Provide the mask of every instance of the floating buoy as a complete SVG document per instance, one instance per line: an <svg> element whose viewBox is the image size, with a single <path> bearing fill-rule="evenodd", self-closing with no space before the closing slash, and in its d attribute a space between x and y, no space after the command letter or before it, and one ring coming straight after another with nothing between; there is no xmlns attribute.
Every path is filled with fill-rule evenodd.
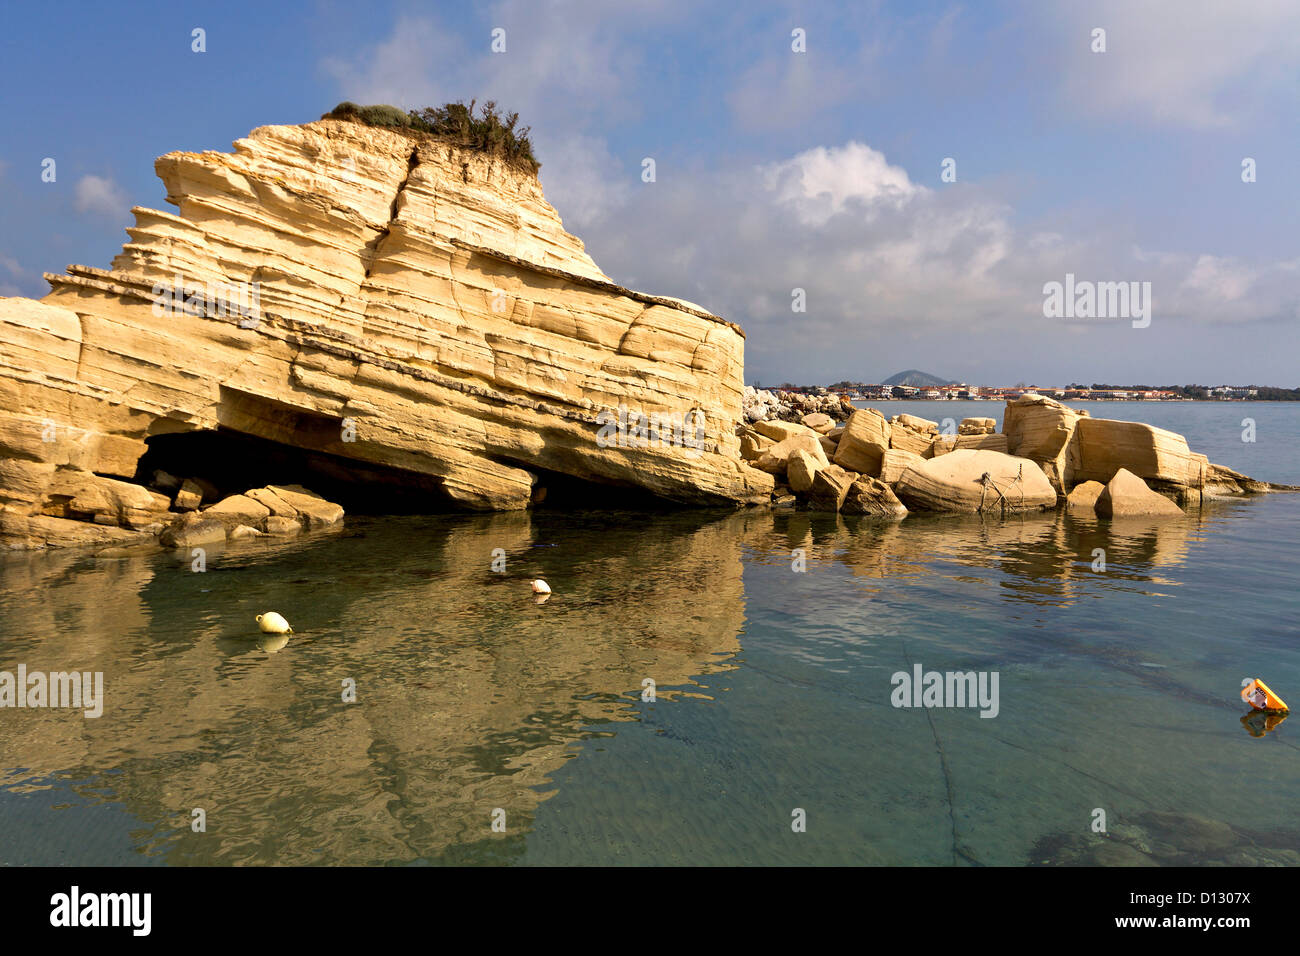
<svg viewBox="0 0 1300 956"><path fill-rule="evenodd" d="M551 593L551 589L545 581L540 579L536 579L531 582L532 591L537 594L545 594L549 595Z"/></svg>
<svg viewBox="0 0 1300 956"><path fill-rule="evenodd" d="M257 615L255 619L262 632L276 634L292 633L292 629L286 619L278 613L272 611Z"/></svg>
<svg viewBox="0 0 1300 956"><path fill-rule="evenodd" d="M1241 698L1257 710L1269 712L1284 713L1289 713L1289 709L1285 702L1279 697L1260 679L1253 679L1245 684L1241 692Z"/></svg>

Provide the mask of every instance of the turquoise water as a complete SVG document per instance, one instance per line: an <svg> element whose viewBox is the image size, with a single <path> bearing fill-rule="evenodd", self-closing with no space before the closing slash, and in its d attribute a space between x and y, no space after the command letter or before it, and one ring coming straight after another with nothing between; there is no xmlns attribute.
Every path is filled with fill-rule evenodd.
<svg viewBox="0 0 1300 956"><path fill-rule="evenodd" d="M281 545L252 543L211 556L204 574L168 554L109 560L84 554L45 554L0 560L0 668L103 671L107 701L99 720L57 710L0 710L0 862L112 864L783 863L935 865L1300 863L1293 795L1300 784L1295 718L1256 738L1241 724L1240 680L1260 676L1285 698L1300 698L1299 494L1210 505L1182 522L1115 525L1054 514L1011 519L911 517L899 524L790 512L536 512L530 515L349 518L344 529ZM1146 421L1187 434L1193 448L1257 478L1300 484L1300 407L1286 404L1095 403L1093 415ZM890 676L919 662L925 670L997 672L1000 710L989 720L970 708L894 708ZM1001 403L891 403L885 413L1000 417ZM263 644L252 617L271 608L285 614L296 631L282 649ZM543 576L555 593L538 605L527 583ZM1241 442L1241 418L1255 418L1257 442ZM194 808L205 810L206 832L191 830ZM1098 808L1106 813L1107 835L1091 830ZM496 548L507 556L503 575L490 569ZM655 681L656 701L640 699L646 678ZM346 680L355 681L356 702L341 699ZM805 832L791 830L796 808L806 816ZM793 550L802 550L807 570L792 570Z"/></svg>

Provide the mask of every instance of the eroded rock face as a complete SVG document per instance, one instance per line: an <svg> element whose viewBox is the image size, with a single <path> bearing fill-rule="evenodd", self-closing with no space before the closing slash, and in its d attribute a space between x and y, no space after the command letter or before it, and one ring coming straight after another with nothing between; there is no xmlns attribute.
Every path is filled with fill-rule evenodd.
<svg viewBox="0 0 1300 956"><path fill-rule="evenodd" d="M155 164L178 215L137 207L129 241L108 271L73 265L66 275L46 274L54 290L41 301L0 298L0 459L131 478L151 436L221 427L303 449L433 477L454 503L480 511L527 508L542 470L650 491L673 500L703 504L751 500L771 493L772 480L742 462L732 424L742 416L743 332L691 303L633 292L611 283L563 226L535 178L475 151L397 132L332 120L257 129L228 153L171 153ZM695 413L692 441L598 441L602 412L620 409L668 420ZM6 510L30 516L47 491L41 466L0 472Z"/></svg>
<svg viewBox="0 0 1300 956"><path fill-rule="evenodd" d="M1076 479L1074 474L1078 453L1073 440L1077 423L1088 415L1085 411L1075 410L1046 396L1027 394L1005 404L1003 433L1006 437L1008 454L1028 458L1039 465L1057 491L1063 494Z"/></svg>

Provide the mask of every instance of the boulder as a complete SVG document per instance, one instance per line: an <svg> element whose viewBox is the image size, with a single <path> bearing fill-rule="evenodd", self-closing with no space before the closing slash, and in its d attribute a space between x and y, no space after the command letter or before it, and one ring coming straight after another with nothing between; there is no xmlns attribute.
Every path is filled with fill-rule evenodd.
<svg viewBox="0 0 1300 956"><path fill-rule="evenodd" d="M1056 506L1057 493L1040 468L1031 460L991 451L957 450L943 456L915 463L904 472L894 488L899 499L911 510L968 513L983 511L1000 512L1039 510Z"/></svg>
<svg viewBox="0 0 1300 956"><path fill-rule="evenodd" d="M802 424L820 434L826 434L835 427L835 421L828 415L821 412L808 413L802 417Z"/></svg>
<svg viewBox="0 0 1300 956"><path fill-rule="evenodd" d="M958 430L958 435L984 435L996 433L996 419L984 417L966 417L959 423Z"/></svg>
<svg viewBox="0 0 1300 956"><path fill-rule="evenodd" d="M873 476L879 475L883 456L890 446L891 426L880 412L874 409L859 409L850 417L839 437L833 462L846 469Z"/></svg>
<svg viewBox="0 0 1300 956"><path fill-rule="evenodd" d="M283 536L297 535L302 532L303 528L301 521L297 519L274 515L270 515L263 520L261 527L268 535Z"/></svg>
<svg viewBox="0 0 1300 956"><path fill-rule="evenodd" d="M770 474L778 475L785 472L789 456L797 450L803 450L809 453L821 468L830 463L817 435L809 430L776 443L764 451L755 463L755 467Z"/></svg>
<svg viewBox="0 0 1300 956"><path fill-rule="evenodd" d="M953 450L965 449L974 450L990 450L1007 454L1009 445L1005 435L998 433L987 433L985 434L974 434L958 435Z"/></svg>
<svg viewBox="0 0 1300 956"><path fill-rule="evenodd" d="M1147 482L1156 482L1173 488L1201 488L1205 485L1208 461L1204 455L1192 453L1182 435L1142 423L1090 418L1080 420L1074 430L1079 456L1072 475L1077 481L1094 480L1106 483L1122 468Z"/></svg>
<svg viewBox="0 0 1300 956"><path fill-rule="evenodd" d="M117 524L130 527L128 515L141 512L155 516L165 514L171 503L167 496L138 485L77 470L59 469L52 474L40 508L41 513L47 516L91 521L107 525Z"/></svg>
<svg viewBox="0 0 1300 956"><path fill-rule="evenodd" d="M1067 510L1072 513L1095 514L1097 499L1105 489L1105 485L1095 481L1088 481L1078 485L1072 489L1067 498Z"/></svg>
<svg viewBox="0 0 1300 956"><path fill-rule="evenodd" d="M918 454L902 449L890 449L884 453L879 477L882 481L891 486L897 482L905 471L914 464L925 460Z"/></svg>
<svg viewBox="0 0 1300 956"><path fill-rule="evenodd" d="M798 435L817 434L814 430L799 423L780 421L757 421L751 426L759 433L771 439L776 442L780 442L788 438Z"/></svg>
<svg viewBox="0 0 1300 956"><path fill-rule="evenodd" d="M932 445L938 432L937 423L910 415L903 414L894 417L891 421L890 447L910 451L926 458L932 457L933 453Z"/></svg>
<svg viewBox="0 0 1300 956"><path fill-rule="evenodd" d="M248 491L247 496L267 508L272 515L294 518L298 518L299 514L298 509L288 503L269 488L262 488Z"/></svg>
<svg viewBox="0 0 1300 956"><path fill-rule="evenodd" d="M792 452L787 461L786 472L789 488L797 493L807 492L812 488L815 476L820 467L825 467L826 463L824 459L820 462L808 452L802 449L797 449Z"/></svg>
<svg viewBox="0 0 1300 956"><path fill-rule="evenodd" d="M833 460L838 444L836 440L824 435L819 436L819 442L829 459Z"/></svg>
<svg viewBox="0 0 1300 956"><path fill-rule="evenodd" d="M891 424L898 425L920 434L926 434L933 435L938 433L939 429L937 422L904 413L896 416L891 420Z"/></svg>
<svg viewBox="0 0 1300 956"><path fill-rule="evenodd" d="M197 512L191 512L162 532L159 539L161 544L170 548L183 549L223 544L227 539L227 524L217 519L206 518Z"/></svg>
<svg viewBox="0 0 1300 956"><path fill-rule="evenodd" d="M306 526L312 529L331 526L341 521L344 516L344 509L339 505L328 501L322 497L300 485L277 486L273 485L266 488L296 510Z"/></svg>
<svg viewBox="0 0 1300 956"><path fill-rule="evenodd" d="M176 510L181 511L190 511L197 510L201 505L204 495L202 488L192 479L186 479L181 485L177 492L173 503Z"/></svg>
<svg viewBox="0 0 1300 956"><path fill-rule="evenodd" d="M1098 497L1095 506L1096 512L1100 517L1117 518L1143 516L1168 517L1183 516L1183 511L1169 499L1151 489L1141 478L1125 469L1121 468L1110 481Z"/></svg>
<svg viewBox="0 0 1300 956"><path fill-rule="evenodd" d="M201 512L205 519L221 521L229 530L239 525L257 525L272 512L267 507L246 495L234 495L224 499Z"/></svg>
<svg viewBox="0 0 1300 956"><path fill-rule="evenodd" d="M229 540L240 540L265 536L266 533L255 528L245 525L238 525L229 532L228 537Z"/></svg>
<svg viewBox="0 0 1300 956"><path fill-rule="evenodd" d="M889 518L901 518L907 514L907 509L890 488L882 479L868 476L861 476L852 483L840 507L840 511L845 514Z"/></svg>
<svg viewBox="0 0 1300 956"><path fill-rule="evenodd" d="M832 464L817 471L811 488L807 494L807 503L810 510L831 511L838 511L858 474Z"/></svg>
<svg viewBox="0 0 1300 956"><path fill-rule="evenodd" d="M1086 415L1045 396L1029 393L1007 402L1004 411L1003 433L1006 437L1008 454L1028 458L1037 463L1060 494L1080 477L1075 470L1079 455L1073 441L1076 425Z"/></svg>

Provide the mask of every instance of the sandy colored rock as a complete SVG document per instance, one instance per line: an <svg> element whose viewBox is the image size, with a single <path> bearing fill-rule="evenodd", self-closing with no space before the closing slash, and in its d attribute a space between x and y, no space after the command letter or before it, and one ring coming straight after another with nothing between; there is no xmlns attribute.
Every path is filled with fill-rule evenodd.
<svg viewBox="0 0 1300 956"><path fill-rule="evenodd" d="M1205 484L1208 461L1205 456L1193 453L1182 435L1142 423L1089 418L1078 421L1075 434L1078 447L1078 461L1074 470L1075 480L1094 480L1106 483L1122 468L1148 482L1155 481L1201 489Z"/></svg>
<svg viewBox="0 0 1300 956"><path fill-rule="evenodd" d="M196 547L204 547L221 544L226 541L228 530L226 523L218 519L202 517L199 512L192 512L193 520L185 520L175 523L163 531L159 538L161 544L167 548L186 549Z"/></svg>
<svg viewBox="0 0 1300 956"><path fill-rule="evenodd" d="M814 412L803 416L801 420L805 426L821 434L825 434L836 427L835 421L827 414L819 412Z"/></svg>
<svg viewBox="0 0 1300 956"><path fill-rule="evenodd" d="M784 474L789 456L798 449L808 453L819 467L824 467L830 463L820 443L819 436L809 431L800 434L796 434L766 449L755 464L757 468L774 475Z"/></svg>
<svg viewBox="0 0 1300 956"><path fill-rule="evenodd" d="M925 458L932 457L933 453L932 445L934 436L929 433L918 432L895 424L891 431L890 440L890 448L908 451Z"/></svg>
<svg viewBox="0 0 1300 956"><path fill-rule="evenodd" d="M890 446L891 426L880 412L874 409L858 409L849 419L839 437L834 458L834 463L846 469L873 476L879 475L883 456Z"/></svg>
<svg viewBox="0 0 1300 956"><path fill-rule="evenodd" d="M934 435L938 433L939 427L937 422L909 414L904 413L896 416L891 420L891 424L900 425L909 430L922 434Z"/></svg>
<svg viewBox="0 0 1300 956"><path fill-rule="evenodd" d="M812 488L817 471L822 467L827 466L825 460L819 461L806 451L802 449L797 449L790 454L787 461L786 474L789 487L793 492L800 493L807 492Z"/></svg>
<svg viewBox="0 0 1300 956"><path fill-rule="evenodd" d="M761 455L763 451L777 443L772 439L757 433L747 432L740 437L740 455L746 462L755 462Z"/></svg>
<svg viewBox="0 0 1300 956"><path fill-rule="evenodd" d="M274 515L270 515L262 521L261 529L270 535L281 536L297 535L303 531L302 520Z"/></svg>
<svg viewBox="0 0 1300 956"><path fill-rule="evenodd" d="M53 291L43 300L0 299L0 458L21 458L126 478L133 476L148 436L218 428L370 465L369 476L426 476L448 504L474 510L526 509L542 471L646 490L674 501L700 505L747 501L770 494L772 479L742 462L733 423L742 418L744 337L739 327L689 302L620 288L601 272L544 197L538 178L486 153L417 135L334 119L297 126L263 126L235 144L234 152L170 152L155 164L175 213L136 207L129 241L108 270L72 265L66 274L47 273ZM653 442L646 447L609 447L601 442L602 415L619 410L667 418L698 412L704 435L698 449ZM175 293L181 284L175 311L154 315L157 298ZM186 305L186 287L207 293ZM47 420L57 440L43 441Z"/></svg>
<svg viewBox="0 0 1300 956"><path fill-rule="evenodd" d="M1105 489L1105 485L1096 481L1088 481L1078 485L1072 489L1067 498L1067 510L1072 513L1085 514L1095 514L1097 500Z"/></svg>
<svg viewBox="0 0 1300 956"><path fill-rule="evenodd" d="M940 457L921 461L908 468L893 488L897 496L910 510L969 513L981 511L997 513L1055 507L1057 494L1042 471L1033 461L992 451L957 450ZM987 474L993 485L986 485L982 478Z"/></svg>
<svg viewBox="0 0 1300 956"><path fill-rule="evenodd" d="M248 490L247 496L267 508L270 514L284 517L297 518L299 514L298 509L291 505L269 488Z"/></svg>
<svg viewBox="0 0 1300 956"><path fill-rule="evenodd" d="M266 488L284 502L296 510L308 528L328 527L341 521L344 516L344 510L340 505L328 501L319 495L299 485L278 486L274 485Z"/></svg>
<svg viewBox="0 0 1300 956"><path fill-rule="evenodd" d="M198 509L203 499L203 491L199 485L191 479L186 479L182 484L175 497L173 507L178 511L192 511Z"/></svg>
<svg viewBox="0 0 1300 956"><path fill-rule="evenodd" d="M988 433L984 434L975 434L959 435L952 450L966 449L971 450L986 450L995 451L1007 454L1009 445L1006 436L1000 433Z"/></svg>
<svg viewBox="0 0 1300 956"><path fill-rule="evenodd" d="M851 515L861 515L884 518L901 518L907 514L907 509L882 479L868 476L861 476L852 483L840 507L841 513Z"/></svg>
<svg viewBox="0 0 1300 956"><path fill-rule="evenodd" d="M1076 425L1083 417L1075 410L1045 396L1029 393L1006 403L1003 420L1003 434L1007 437L1007 454L1029 458L1038 464L1060 494L1074 482L1088 477L1077 472L1078 450L1073 441Z"/></svg>
<svg viewBox="0 0 1300 956"><path fill-rule="evenodd" d="M266 506L245 495L232 495L204 510L202 514L206 519L221 521L229 530L241 524L248 525L258 524L272 512Z"/></svg>
<svg viewBox="0 0 1300 956"><path fill-rule="evenodd" d="M230 530L228 537L229 540L238 540L251 539L265 536L265 532L246 525L239 525Z"/></svg>
<svg viewBox="0 0 1300 956"><path fill-rule="evenodd" d="M1183 516L1183 511L1169 499L1150 489L1142 479L1125 469L1120 469L1106 486L1096 500L1095 509L1099 516L1107 518Z"/></svg>
<svg viewBox="0 0 1300 956"><path fill-rule="evenodd" d="M958 427L958 435L983 435L996 433L996 419L984 417L968 417L962 419Z"/></svg>
<svg viewBox="0 0 1300 956"><path fill-rule="evenodd" d="M753 429L762 435L778 442L797 435L817 434L814 430L800 423L781 421L759 421L752 425Z"/></svg>
<svg viewBox="0 0 1300 956"><path fill-rule="evenodd" d="M833 460L838 447L838 441L825 435L819 436L819 442L829 459Z"/></svg>
<svg viewBox="0 0 1300 956"><path fill-rule="evenodd" d="M897 482L905 471L914 464L925 460L918 454L902 449L889 449L883 454L879 478L886 484L891 486Z"/></svg>
<svg viewBox="0 0 1300 956"><path fill-rule="evenodd" d="M128 544L150 540L149 533L115 526L8 510L7 506L0 509L0 549L12 551L42 550L48 548L72 548Z"/></svg>
<svg viewBox="0 0 1300 956"><path fill-rule="evenodd" d="M817 471L811 488L807 494L807 503L810 510L838 511L857 475L838 466L832 464Z"/></svg>

